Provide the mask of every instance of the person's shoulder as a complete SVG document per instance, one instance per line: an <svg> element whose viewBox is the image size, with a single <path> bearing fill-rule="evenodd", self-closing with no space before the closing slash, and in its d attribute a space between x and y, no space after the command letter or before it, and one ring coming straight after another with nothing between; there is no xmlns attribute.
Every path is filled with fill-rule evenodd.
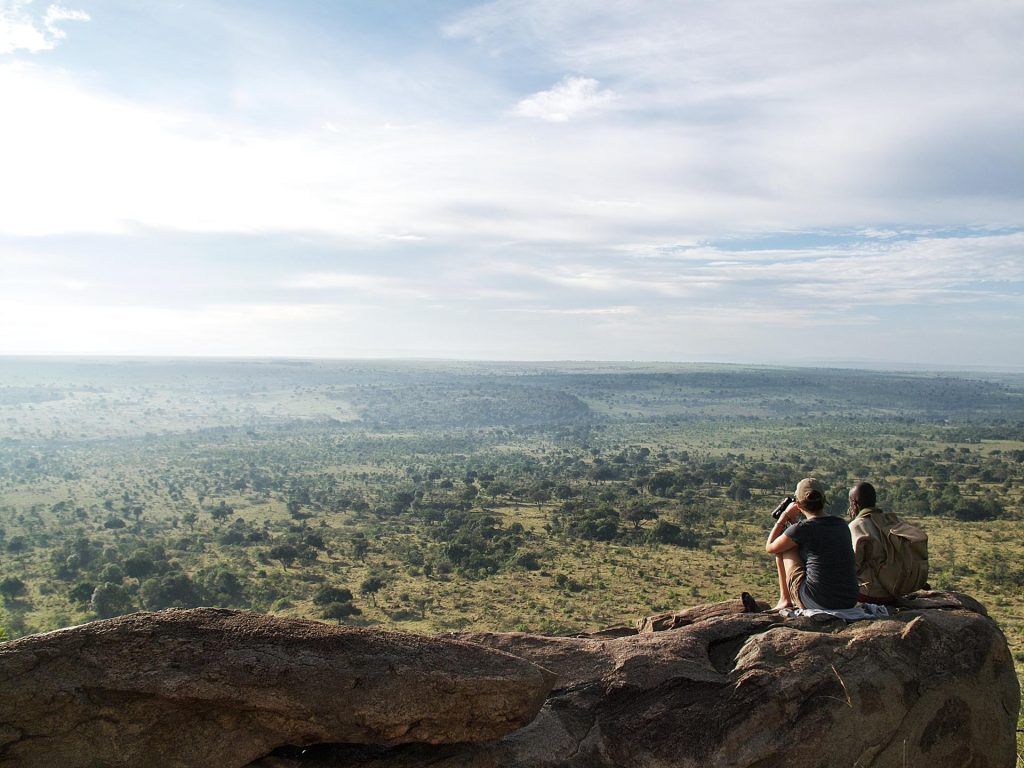
<svg viewBox="0 0 1024 768"><path fill-rule="evenodd" d="M822 525L829 526L836 525L837 523L845 526L847 523L841 518L835 515L827 514L823 514L816 517L811 518L806 522L814 522Z"/></svg>
<svg viewBox="0 0 1024 768"><path fill-rule="evenodd" d="M801 535L807 530L806 526L809 520L805 518L801 518L787 527L784 532L787 535L791 537L796 537Z"/></svg>
<svg viewBox="0 0 1024 768"><path fill-rule="evenodd" d="M848 522L848 527L854 534L861 533L869 533L872 527L869 522L869 519L862 514L859 514Z"/></svg>
<svg viewBox="0 0 1024 768"><path fill-rule="evenodd" d="M847 524L839 518L831 515L824 514L805 518L796 523L789 529L798 535L807 532L809 536L811 531L824 531L839 522L844 528Z"/></svg>
<svg viewBox="0 0 1024 768"><path fill-rule="evenodd" d="M859 510L857 515L853 519L848 522L851 527L859 527L866 526L872 518L879 518L885 514L880 508L874 507L870 507Z"/></svg>
<svg viewBox="0 0 1024 768"><path fill-rule="evenodd" d="M856 519L864 518L874 516L894 516L893 512L887 512L881 508L877 507L868 507L858 512Z"/></svg>
<svg viewBox="0 0 1024 768"><path fill-rule="evenodd" d="M862 510L854 520L850 523L851 527L890 527L898 523L902 522L899 516L893 512L874 507ZM855 526L858 522L860 521L859 525Z"/></svg>

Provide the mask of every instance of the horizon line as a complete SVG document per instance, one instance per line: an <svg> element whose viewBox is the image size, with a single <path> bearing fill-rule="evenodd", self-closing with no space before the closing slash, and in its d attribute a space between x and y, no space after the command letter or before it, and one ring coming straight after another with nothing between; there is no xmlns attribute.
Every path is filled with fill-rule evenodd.
<svg viewBox="0 0 1024 768"><path fill-rule="evenodd" d="M365 357L358 356L262 355L210 355L67 353L0 353L0 360L75 361L101 360L118 362L147 361L184 362L201 361L255 362L299 361L304 362L417 363L459 364L576 365L647 366L711 366L767 368L860 370L882 372L931 372L1024 373L1024 366L959 365L938 363L874 361L863 359L811 359L800 361L760 361L619 359L523 358L467 358L419 356L387 356Z"/></svg>

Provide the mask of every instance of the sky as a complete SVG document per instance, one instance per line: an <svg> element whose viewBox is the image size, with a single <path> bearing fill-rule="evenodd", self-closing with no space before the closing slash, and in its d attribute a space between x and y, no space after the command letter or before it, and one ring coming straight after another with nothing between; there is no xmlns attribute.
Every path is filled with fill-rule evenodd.
<svg viewBox="0 0 1024 768"><path fill-rule="evenodd" d="M0 355L94 355L670 361L1024 368L1024 0L455 0L221 1L155 0L0 1Z"/></svg>

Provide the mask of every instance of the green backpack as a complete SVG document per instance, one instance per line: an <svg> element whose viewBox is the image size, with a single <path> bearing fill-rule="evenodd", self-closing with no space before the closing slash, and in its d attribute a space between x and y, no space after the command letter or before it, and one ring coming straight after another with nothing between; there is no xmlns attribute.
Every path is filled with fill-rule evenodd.
<svg viewBox="0 0 1024 768"><path fill-rule="evenodd" d="M868 598L880 598L890 600L926 587L928 575L928 536L921 528L901 520L897 515L877 509L869 509L861 512L850 525L858 566L858 577L861 582L861 593Z"/></svg>

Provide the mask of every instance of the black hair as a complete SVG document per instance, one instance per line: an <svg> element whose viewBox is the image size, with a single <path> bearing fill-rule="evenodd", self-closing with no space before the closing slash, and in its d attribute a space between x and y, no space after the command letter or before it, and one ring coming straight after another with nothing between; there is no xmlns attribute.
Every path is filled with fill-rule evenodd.
<svg viewBox="0 0 1024 768"><path fill-rule="evenodd" d="M877 501L875 488L869 482L861 481L854 485L851 491L851 497L857 500L859 508L867 508L876 506Z"/></svg>

